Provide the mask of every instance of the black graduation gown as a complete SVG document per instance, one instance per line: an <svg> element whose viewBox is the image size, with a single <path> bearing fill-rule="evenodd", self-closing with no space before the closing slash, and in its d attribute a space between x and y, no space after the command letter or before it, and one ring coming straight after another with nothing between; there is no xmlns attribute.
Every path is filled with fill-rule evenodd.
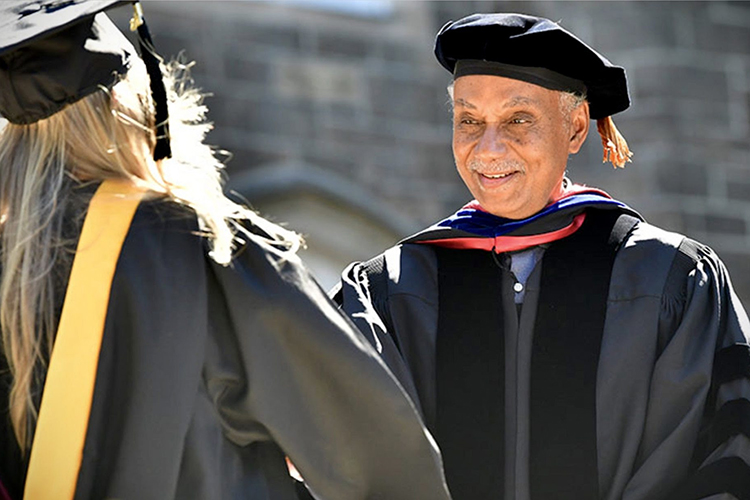
<svg viewBox="0 0 750 500"><path fill-rule="evenodd" d="M403 498L448 498L438 451L422 424L415 407L366 340L332 304L295 255L286 254L265 221L259 220L230 266L220 266L208 257L205 239L197 235L198 227L194 212L154 198L140 204L127 234L113 279L91 413L75 498L161 499L176 498L205 499L237 498L292 499L297 497L283 457L290 457L316 496L326 499Z"/></svg>

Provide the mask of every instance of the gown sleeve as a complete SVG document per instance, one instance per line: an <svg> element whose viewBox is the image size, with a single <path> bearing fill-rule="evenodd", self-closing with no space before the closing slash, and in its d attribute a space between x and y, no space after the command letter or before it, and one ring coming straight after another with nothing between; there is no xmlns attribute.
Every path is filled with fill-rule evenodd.
<svg viewBox="0 0 750 500"><path fill-rule="evenodd" d="M665 498L677 500L750 498L750 359L750 324L744 309L733 289L726 268L710 248L686 238L678 250L663 294L657 359L653 370L647 417L636 466L623 498Z"/></svg>
<svg viewBox="0 0 750 500"><path fill-rule="evenodd" d="M204 376L228 438L240 446L262 439L273 439L301 473L314 496L323 499L449 499L440 456L434 442L422 423L414 404L365 338L336 308L294 255L288 255L263 238L253 238L230 267L213 266L211 271L217 289L211 293L212 308L222 311L215 328L232 336L236 351L233 369L219 368Z"/></svg>

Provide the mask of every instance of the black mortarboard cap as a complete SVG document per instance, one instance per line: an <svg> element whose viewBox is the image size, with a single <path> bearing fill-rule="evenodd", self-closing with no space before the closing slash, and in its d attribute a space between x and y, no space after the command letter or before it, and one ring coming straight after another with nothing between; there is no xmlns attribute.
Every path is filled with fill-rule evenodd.
<svg viewBox="0 0 750 500"><path fill-rule="evenodd" d="M526 15L497 13L493 14L476 14L445 24L436 37L435 52L438 62L455 75L457 62L461 60L496 63L500 73L507 66L508 75L499 75L523 80L556 90L581 91L580 83L585 87L592 118L597 119L612 115L628 108L630 103L625 72L622 67L616 66L564 28L548 19ZM463 68L465 74L492 71L489 64L485 71L479 67ZM458 71L462 70L463 64L459 64Z"/></svg>
<svg viewBox="0 0 750 500"><path fill-rule="evenodd" d="M0 5L0 114L13 124L29 124L48 117L102 87L111 88L129 68L132 57L137 57L136 51L128 40L103 12L119 4L133 4L135 0L4 0ZM156 160L170 155L169 149L166 107L166 93L158 66L159 62L146 27L143 23L138 29L141 51L149 73L156 108L157 132Z"/></svg>
<svg viewBox="0 0 750 500"><path fill-rule="evenodd" d="M591 117L597 120L605 151L605 161L609 150L613 156L613 165L623 166L631 156L626 143L614 126L610 116L628 108L630 104L625 69L613 64L574 35L556 23L544 18L520 14L498 13L494 14L474 14L446 24L438 33L435 44L435 54L440 64L453 74L455 78L470 74L489 74L521 80L554 90L586 93Z"/></svg>

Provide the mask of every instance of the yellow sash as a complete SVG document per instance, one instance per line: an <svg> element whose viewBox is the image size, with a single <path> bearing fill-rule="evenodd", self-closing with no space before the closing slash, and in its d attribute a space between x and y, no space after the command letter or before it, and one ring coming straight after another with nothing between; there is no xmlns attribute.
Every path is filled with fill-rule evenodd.
<svg viewBox="0 0 750 500"><path fill-rule="evenodd" d="M58 329L46 379L27 475L24 498L30 500L64 500L74 498L92 402L99 356L112 281L122 245L144 191L125 180L107 180L102 183L91 200L76 250Z"/></svg>

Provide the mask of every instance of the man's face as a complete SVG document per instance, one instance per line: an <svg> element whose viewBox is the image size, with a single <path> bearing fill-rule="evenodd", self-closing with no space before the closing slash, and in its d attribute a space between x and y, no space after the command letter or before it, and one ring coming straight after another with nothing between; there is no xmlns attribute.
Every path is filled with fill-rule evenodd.
<svg viewBox="0 0 750 500"><path fill-rule="evenodd" d="M453 152L458 171L465 184L484 209L497 216L513 219L523 219L538 212L560 193L568 155L579 151L588 130L588 108L585 103L572 111L569 116L563 112L560 100L561 94L530 83L492 75L467 75L455 79L454 86Z"/></svg>

